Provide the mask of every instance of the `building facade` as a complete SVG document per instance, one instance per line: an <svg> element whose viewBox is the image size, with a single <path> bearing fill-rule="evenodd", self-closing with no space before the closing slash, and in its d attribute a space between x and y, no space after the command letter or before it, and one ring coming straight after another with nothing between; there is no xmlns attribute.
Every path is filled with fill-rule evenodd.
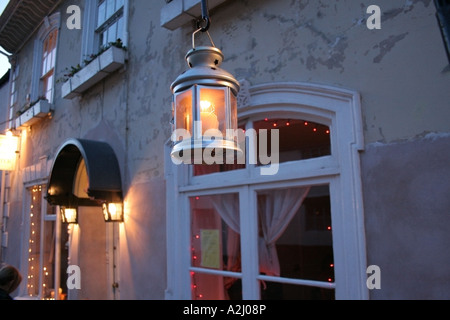
<svg viewBox="0 0 450 320"><path fill-rule="evenodd" d="M290 300L313 299L450 299L449 251L450 169L450 75L448 49L448 1L341 1L333 3L302 1L208 0L209 32L197 32L202 25L202 0L145 1L117 0L11 0L0 18L0 45L12 55L7 99L1 122L20 139L15 168L2 174L2 240L1 261L18 266L25 278L15 295L19 299L182 300L265 299ZM173 119L171 83L189 67L184 56L196 46L215 46L224 53L223 67L240 82L237 104L238 125L246 135L245 163L221 164L179 164L171 158ZM77 221L73 225L63 221L62 209L77 209ZM114 212L105 211L111 203L123 210L123 218L113 222Z"/></svg>

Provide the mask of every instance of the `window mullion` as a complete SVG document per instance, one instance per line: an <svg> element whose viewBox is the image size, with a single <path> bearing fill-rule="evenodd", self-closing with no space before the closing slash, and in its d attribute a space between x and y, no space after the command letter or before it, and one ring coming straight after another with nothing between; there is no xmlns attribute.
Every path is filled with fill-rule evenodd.
<svg viewBox="0 0 450 320"><path fill-rule="evenodd" d="M247 186L241 189L239 202L240 208L241 252L242 274L246 276L242 277L242 295L243 300L256 300L260 299L259 282L257 279L259 267L258 259L257 234L257 210L256 192Z"/></svg>

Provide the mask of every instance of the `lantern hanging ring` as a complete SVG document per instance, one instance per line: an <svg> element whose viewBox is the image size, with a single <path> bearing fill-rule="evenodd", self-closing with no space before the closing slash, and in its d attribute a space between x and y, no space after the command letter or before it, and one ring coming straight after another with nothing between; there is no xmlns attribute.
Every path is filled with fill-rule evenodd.
<svg viewBox="0 0 450 320"><path fill-rule="evenodd" d="M202 18L203 21L198 21L197 26L199 29L200 27L202 32L207 32L210 26L210 19L208 14L207 1L208 0L201 0L201 4ZM206 25L203 27L201 27L201 23L206 21Z"/></svg>
<svg viewBox="0 0 450 320"><path fill-rule="evenodd" d="M202 32L206 33L213 47L215 47L214 43L208 31L210 27L211 21L209 17L208 12L206 0L202 0L201 3L202 16L201 20L197 20L197 30L193 32L192 39L192 47L195 48L195 34L201 31Z"/></svg>

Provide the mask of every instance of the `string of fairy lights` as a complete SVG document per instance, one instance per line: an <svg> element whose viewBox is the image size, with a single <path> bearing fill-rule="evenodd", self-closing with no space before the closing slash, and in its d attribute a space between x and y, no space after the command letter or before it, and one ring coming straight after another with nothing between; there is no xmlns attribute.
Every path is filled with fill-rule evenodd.
<svg viewBox="0 0 450 320"><path fill-rule="evenodd" d="M39 196L42 190L40 186L32 187L31 193L32 193L29 216L30 218L30 233L28 255L28 278L27 289L29 297L37 296L39 293L39 278L38 274L39 270L39 256L40 234L40 210L38 210L37 199L41 200Z"/></svg>
<svg viewBox="0 0 450 320"><path fill-rule="evenodd" d="M330 134L330 130L327 126L307 121L302 120L280 119L272 119L266 118L265 117L264 122L269 123L271 128L289 127L293 125L299 124L303 124L306 127L310 127L313 132L317 133L321 133ZM325 126L325 129L321 128Z"/></svg>
<svg viewBox="0 0 450 320"><path fill-rule="evenodd" d="M203 294L199 292L198 291L198 287L196 279L196 273L192 271L191 270L190 276L191 274L191 286L193 297L197 300L201 299L203 298ZM193 236L193 240L191 245L192 255L193 265L196 265L196 262L198 258L195 247L194 243L200 239L200 235L198 234L194 234ZM200 199L197 196L196 200Z"/></svg>
<svg viewBox="0 0 450 320"><path fill-rule="evenodd" d="M31 200L29 213L30 223L30 231L28 255L28 264L27 287L27 294L31 297L36 297L40 294L39 290L40 256L40 248L41 236L40 232L41 224L41 206L42 186L36 186L31 189ZM48 285L51 281L51 277L48 266L44 265L42 269L42 295L45 299L50 297L49 290L51 290Z"/></svg>

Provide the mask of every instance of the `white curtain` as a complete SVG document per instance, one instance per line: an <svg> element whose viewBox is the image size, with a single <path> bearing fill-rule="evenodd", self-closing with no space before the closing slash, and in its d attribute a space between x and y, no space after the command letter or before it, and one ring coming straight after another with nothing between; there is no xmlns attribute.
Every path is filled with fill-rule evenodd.
<svg viewBox="0 0 450 320"><path fill-rule="evenodd" d="M260 219L262 235L258 240L260 272L267 274L267 275L280 276L280 267L276 247L276 242L286 229L290 222L301 206L311 187L300 187L295 188L271 190L258 196L258 214ZM227 247L228 260L227 269L231 270L233 266L236 266L240 255L239 248L240 220L239 222L239 201L238 194L234 193L232 194L227 194L211 196L212 202L215 209L233 232L228 232Z"/></svg>
<svg viewBox="0 0 450 320"><path fill-rule="evenodd" d="M260 272L274 276L280 276L280 267L275 243L283 233L301 206L311 187L303 187L301 188L296 188L273 190L258 197L258 214L260 218L262 236L258 238Z"/></svg>
<svg viewBox="0 0 450 320"><path fill-rule="evenodd" d="M239 264L239 258L240 254L239 249L240 248L239 241L240 228L239 213L239 201L238 194L235 193L231 194L227 194L211 196L211 198L214 208L225 222L229 228L227 234L227 270L234 271L240 271L238 270L233 270L235 266Z"/></svg>

